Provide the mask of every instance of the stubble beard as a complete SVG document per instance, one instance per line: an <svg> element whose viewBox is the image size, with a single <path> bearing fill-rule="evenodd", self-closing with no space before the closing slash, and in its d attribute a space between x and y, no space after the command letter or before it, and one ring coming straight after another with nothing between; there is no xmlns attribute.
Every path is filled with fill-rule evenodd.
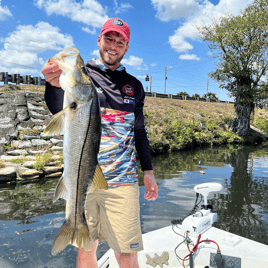
<svg viewBox="0 0 268 268"><path fill-rule="evenodd" d="M112 62L107 62L104 57L103 52L100 50L99 52L102 59L105 64L109 66L117 66L118 64L118 67L120 63L124 56L123 54L120 58L119 58Z"/></svg>

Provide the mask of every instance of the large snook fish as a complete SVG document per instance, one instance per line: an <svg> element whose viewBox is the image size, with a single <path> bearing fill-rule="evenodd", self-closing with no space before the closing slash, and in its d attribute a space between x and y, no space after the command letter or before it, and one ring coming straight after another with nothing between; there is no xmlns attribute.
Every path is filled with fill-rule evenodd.
<svg viewBox="0 0 268 268"><path fill-rule="evenodd" d="M81 67L84 63L78 50L74 47L70 47L57 54L49 60L57 60L59 66L62 71L59 82L64 92L64 99L63 110L53 116L52 120L45 129L45 134L55 134L64 133L64 138L63 147L64 171L55 192L54 203L59 197L68 200L69 208L69 213L66 219L56 237L52 249L52 254L54 255L60 252L69 244L74 245L87 251L91 250L93 246L93 242L89 232L84 212L87 195L92 183L95 187L107 189L108 186L97 160L101 137L101 118L97 92L90 78L84 74Z"/></svg>

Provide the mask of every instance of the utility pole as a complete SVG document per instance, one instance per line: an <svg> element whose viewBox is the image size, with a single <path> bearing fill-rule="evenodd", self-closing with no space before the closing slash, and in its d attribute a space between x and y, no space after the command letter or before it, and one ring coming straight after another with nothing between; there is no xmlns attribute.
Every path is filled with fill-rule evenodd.
<svg viewBox="0 0 268 268"><path fill-rule="evenodd" d="M152 75L149 79L148 73L145 79L145 81L150 81L150 92L151 94L152 82ZM148 88L147 86L146 88ZM147 90L146 89L146 91L147 91Z"/></svg>
<svg viewBox="0 0 268 268"><path fill-rule="evenodd" d="M207 81L207 96L208 94L208 90L209 82L209 78Z"/></svg>
<svg viewBox="0 0 268 268"><path fill-rule="evenodd" d="M166 86L167 74L166 76L167 72L167 67L165 67L165 82L164 93L166 93Z"/></svg>

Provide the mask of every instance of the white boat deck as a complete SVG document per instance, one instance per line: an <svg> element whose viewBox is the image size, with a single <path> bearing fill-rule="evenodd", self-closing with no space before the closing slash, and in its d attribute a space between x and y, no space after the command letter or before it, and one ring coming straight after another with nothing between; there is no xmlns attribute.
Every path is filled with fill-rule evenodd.
<svg viewBox="0 0 268 268"><path fill-rule="evenodd" d="M212 227L201 236L201 240L210 239L218 243L225 262L223 268L268 268L268 246L221 230L214 227ZM143 237L144 250L138 253L138 260L140 268L165 267L174 268L182 267L182 261L177 258L174 251L178 244L183 241L183 237L174 233L171 226L169 226L144 234ZM198 247L198 249L194 255L194 268L203 268L207 266L211 268L217 268L217 266L213 261L213 254L217 254L217 246L213 243L201 243ZM109 263L109 268L119 268L112 249L110 249L98 260L99 268L107 268ZM176 251L179 256L183 259L189 252L184 242ZM168 264L163 262L156 256L161 256L164 252L168 253ZM146 263L148 260L148 256L152 258L156 257L155 262L151 265ZM197 238L193 237L190 237L195 245ZM176 233L180 233L180 228L175 228ZM190 267L188 261L185 262L185 267Z"/></svg>

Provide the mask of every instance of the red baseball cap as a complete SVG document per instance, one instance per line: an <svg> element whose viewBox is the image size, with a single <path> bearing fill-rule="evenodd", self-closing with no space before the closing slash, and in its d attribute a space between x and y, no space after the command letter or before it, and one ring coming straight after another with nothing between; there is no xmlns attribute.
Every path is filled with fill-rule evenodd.
<svg viewBox="0 0 268 268"><path fill-rule="evenodd" d="M107 32L114 31L120 33L128 43L130 39L130 29L127 23L126 23L122 20L118 18L112 18L105 22L103 26L101 31L101 35L103 35L107 33Z"/></svg>

